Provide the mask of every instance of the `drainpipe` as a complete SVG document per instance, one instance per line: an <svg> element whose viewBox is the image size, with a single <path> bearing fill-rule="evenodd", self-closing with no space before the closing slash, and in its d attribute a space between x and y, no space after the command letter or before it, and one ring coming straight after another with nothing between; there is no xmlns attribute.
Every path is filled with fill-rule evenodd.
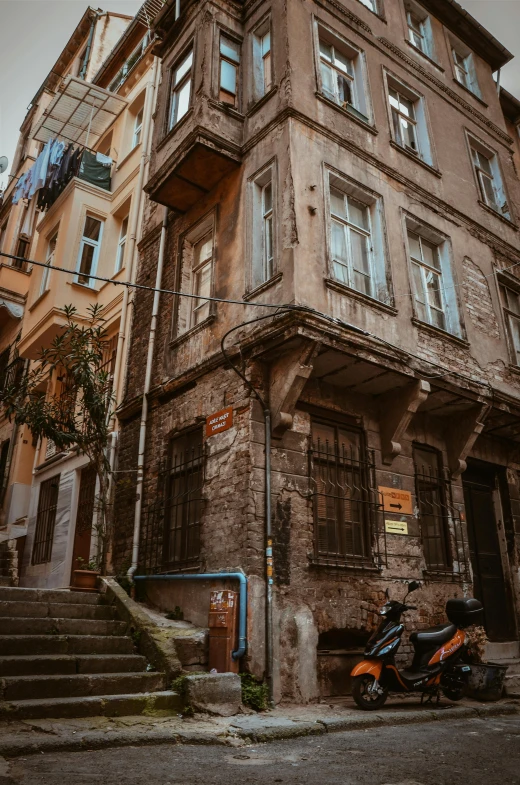
<svg viewBox="0 0 520 785"><path fill-rule="evenodd" d="M498 69L497 74L497 78L496 82L497 92L500 93L501 85L500 86L501 76L501 69Z"/></svg>
<svg viewBox="0 0 520 785"><path fill-rule="evenodd" d="M129 280L134 283L136 264L136 248L137 230L141 205L143 201L143 189L145 173L151 147L152 114L155 106L155 94L158 86L159 68L159 59L155 56L152 71L152 75L146 91L143 134L140 165L137 181L134 191L135 195L132 206L132 214L129 229L128 249L127 253L130 264L129 275ZM129 287L124 286L123 296L114 373L115 402L113 418L115 420L115 411L119 405L122 392L120 380L123 358L123 349L126 338L129 306Z"/></svg>
<svg viewBox="0 0 520 785"><path fill-rule="evenodd" d="M92 44L93 37L95 28L99 15L96 13L95 17L92 21L90 29L89 36L85 52L85 55L81 71L78 75L79 79L85 80L86 73L88 66Z"/></svg>
<svg viewBox="0 0 520 785"><path fill-rule="evenodd" d="M177 21L179 19L180 15L180 0L175 0L175 21Z"/></svg>
<svg viewBox="0 0 520 785"><path fill-rule="evenodd" d="M148 395L150 390L158 314L159 312L160 294L159 290L161 286L165 252L167 225L169 211L167 207L164 207L154 294L151 323L150 328L141 413L137 470L136 498L134 518L134 528L132 552L132 563L127 573L128 578L132 583L134 574L138 566L143 486L146 436L148 411Z"/></svg>
<svg viewBox="0 0 520 785"><path fill-rule="evenodd" d="M193 580L236 579L240 581L239 598L239 614L238 649L232 653L232 659L237 660L244 656L247 648L247 595L248 581L246 576L240 572L221 572L217 573L177 574L165 574L138 576L133 577L133 581L158 580L162 581L179 580Z"/></svg>

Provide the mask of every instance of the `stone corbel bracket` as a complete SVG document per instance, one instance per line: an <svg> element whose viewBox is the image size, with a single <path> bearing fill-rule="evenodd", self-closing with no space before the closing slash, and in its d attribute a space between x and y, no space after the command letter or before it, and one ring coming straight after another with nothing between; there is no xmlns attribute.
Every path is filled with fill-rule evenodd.
<svg viewBox="0 0 520 785"><path fill-rule="evenodd" d="M272 432L275 437L281 437L285 431L291 428L296 404L303 389L313 370L313 362L321 346L319 342L306 339L303 343L285 353L271 365L270 372L269 397L272 421Z"/></svg>
<svg viewBox="0 0 520 785"><path fill-rule="evenodd" d="M429 382L422 380L416 380L406 386L390 392L383 396L380 401L380 425L382 460L384 464L391 464L396 457L401 453L401 442L412 419L419 407L426 399L431 390Z"/></svg>
<svg viewBox="0 0 520 785"><path fill-rule="evenodd" d="M453 478L458 478L467 468L466 458L474 446L476 440L484 428L485 421L491 409L491 405L484 403L479 403L464 412L450 418L445 428L447 447L448 465Z"/></svg>

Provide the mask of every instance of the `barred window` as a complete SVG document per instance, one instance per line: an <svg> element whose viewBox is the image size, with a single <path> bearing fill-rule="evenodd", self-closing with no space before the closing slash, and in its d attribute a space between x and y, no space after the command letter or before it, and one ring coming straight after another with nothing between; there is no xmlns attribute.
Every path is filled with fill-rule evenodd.
<svg viewBox="0 0 520 785"><path fill-rule="evenodd" d="M203 451L202 430L198 429L175 438L170 444L169 472L165 516L165 536L163 560L165 569L171 569L197 566L200 555L200 532L202 508L203 462Z"/></svg>
<svg viewBox="0 0 520 785"><path fill-rule="evenodd" d="M452 565L448 521L447 490L446 486L448 481L443 472L441 455L437 450L424 446L414 445L413 450L417 501L420 517L422 539L425 559L428 570L435 572L451 571Z"/></svg>
<svg viewBox="0 0 520 785"><path fill-rule="evenodd" d="M59 474L46 481L42 482L40 486L34 544L32 555L32 564L34 565L49 562L51 558L59 490L60 475Z"/></svg>
<svg viewBox="0 0 520 785"><path fill-rule="evenodd" d="M370 537L370 522L369 467L365 453L363 435L360 431L346 427L312 421L311 474L314 492L315 555L318 561L350 563L354 565L366 563L371 556Z"/></svg>

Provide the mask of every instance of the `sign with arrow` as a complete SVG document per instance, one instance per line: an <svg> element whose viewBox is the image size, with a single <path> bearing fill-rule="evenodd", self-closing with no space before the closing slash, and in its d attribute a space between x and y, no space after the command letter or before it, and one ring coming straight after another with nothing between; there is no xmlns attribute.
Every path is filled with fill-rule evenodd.
<svg viewBox="0 0 520 785"><path fill-rule="evenodd" d="M412 500L412 496L411 492L383 486L379 486L378 489L382 499L384 512L402 515L413 515Z"/></svg>

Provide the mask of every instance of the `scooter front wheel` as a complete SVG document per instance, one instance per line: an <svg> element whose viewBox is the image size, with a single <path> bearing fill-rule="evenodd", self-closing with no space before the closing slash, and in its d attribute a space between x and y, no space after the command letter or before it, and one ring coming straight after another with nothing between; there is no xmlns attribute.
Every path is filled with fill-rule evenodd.
<svg viewBox="0 0 520 785"><path fill-rule="evenodd" d="M357 706L364 710L376 710L382 707L386 702L388 695L388 689L375 684L375 680L373 676L369 674L363 674L352 679L352 694Z"/></svg>

